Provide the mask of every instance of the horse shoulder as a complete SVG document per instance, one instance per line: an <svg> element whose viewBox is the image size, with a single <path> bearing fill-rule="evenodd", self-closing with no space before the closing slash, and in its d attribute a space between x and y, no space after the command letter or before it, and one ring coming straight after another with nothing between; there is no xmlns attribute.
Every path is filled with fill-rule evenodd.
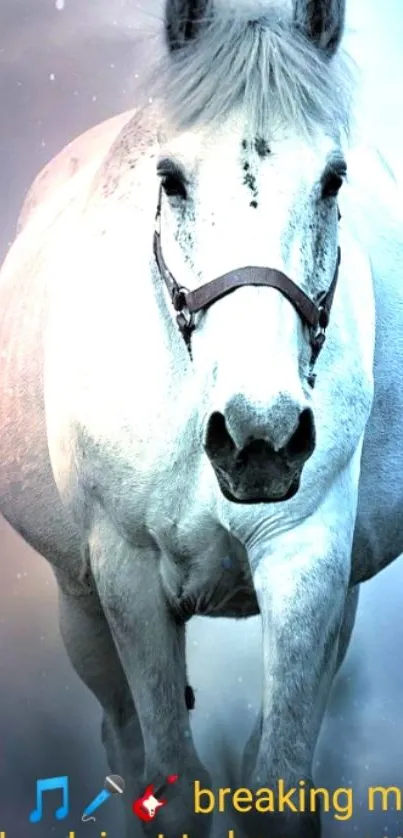
<svg viewBox="0 0 403 838"><path fill-rule="evenodd" d="M20 212L17 224L17 235L21 232L36 209L45 202L56 195L60 189L86 167L95 172L123 127L135 115L135 110L130 110L109 119L89 129L76 138L61 150L38 174L29 189Z"/></svg>
<svg viewBox="0 0 403 838"><path fill-rule="evenodd" d="M77 138L46 166L32 185L19 218L17 237L6 258L0 274L0 353L2 361L0 412L0 511L9 522L34 548L56 564L71 560L74 555L80 564L80 537L63 508L57 491L49 458L43 391L44 348L43 335L47 320L49 271L47 265L56 238L62 234L69 215L74 217L88 194L91 182L119 132L133 112L128 112L99 125Z"/></svg>
<svg viewBox="0 0 403 838"><path fill-rule="evenodd" d="M351 185L354 189L354 219L364 231L364 245L369 255L372 271L376 318L376 337L374 359L374 400L365 435L362 456L357 522L354 545L354 579L360 581L371 577L396 558L403 550L402 508L403 504L403 447L401 442L403 407L403 376L401 360L403 353L403 216L400 184L379 154L371 149L358 149L351 168Z"/></svg>
<svg viewBox="0 0 403 838"><path fill-rule="evenodd" d="M61 502L56 486L49 456L44 401L44 346L43 337L48 319L49 285L69 236L74 237L84 206L90 209L89 198L93 194L95 205L98 188L104 193L112 191L134 159L141 158L155 139L152 125L147 116L137 118L132 111L101 125L79 138L50 163L31 188L31 206L23 211L20 221L20 231L8 253L0 275L0 356L2 360L0 411L0 512L26 541L55 565L63 566L72 561L77 569L73 575L81 574L81 537ZM72 173L71 160L74 156L79 162Z"/></svg>

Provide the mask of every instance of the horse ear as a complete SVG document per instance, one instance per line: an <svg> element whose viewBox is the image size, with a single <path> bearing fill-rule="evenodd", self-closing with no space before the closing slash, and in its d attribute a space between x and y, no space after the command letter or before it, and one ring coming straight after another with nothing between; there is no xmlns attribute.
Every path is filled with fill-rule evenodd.
<svg viewBox="0 0 403 838"><path fill-rule="evenodd" d="M166 0L165 5L164 25L166 42L169 50L173 52L183 47L190 41L197 37L203 24L205 21L207 9L211 6L211 0Z"/></svg>
<svg viewBox="0 0 403 838"><path fill-rule="evenodd" d="M303 32L307 38L314 42L317 47L329 58L335 54L340 44L344 32L346 0L294 0L294 21L296 28Z"/></svg>

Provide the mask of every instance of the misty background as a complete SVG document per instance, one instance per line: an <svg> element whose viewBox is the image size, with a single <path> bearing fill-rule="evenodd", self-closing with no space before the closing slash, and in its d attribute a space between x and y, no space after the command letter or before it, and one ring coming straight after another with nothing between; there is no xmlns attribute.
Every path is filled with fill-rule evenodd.
<svg viewBox="0 0 403 838"><path fill-rule="evenodd" d="M67 838L69 830L76 830L77 838L99 836L102 829L111 838L121 838L119 803L113 797L100 812L96 824L80 824L81 811L101 788L107 769L99 734L100 712L97 703L72 670L58 634L55 583L47 565L0 518L0 830L7 831L7 838ZM17 216L28 187L39 170L74 137L100 121L136 105L137 88L152 56L161 49L162 3L155 0L0 0L0 262L13 238ZM362 589L359 616L349 654L333 690L315 760L315 781L329 788L353 786L355 816L344 824L327 815L323 837L398 838L403 835L403 813L369 813L365 811L367 785L392 784L403 789L403 671L402 566L401 559ZM260 697L260 632L257 618L239 623L198 618L191 622L189 632L190 681L197 695L192 725L201 757L220 782L220 756L223 740L237 758L253 724ZM379 147L401 176L403 171L399 149L403 148L403 0L347 0L349 30L345 41L362 70L359 105L368 139ZM50 797L43 822L35 826L27 821L34 804L36 778L66 774L70 776L71 814L65 822L54 821ZM218 818L214 836L224 836L227 825Z"/></svg>

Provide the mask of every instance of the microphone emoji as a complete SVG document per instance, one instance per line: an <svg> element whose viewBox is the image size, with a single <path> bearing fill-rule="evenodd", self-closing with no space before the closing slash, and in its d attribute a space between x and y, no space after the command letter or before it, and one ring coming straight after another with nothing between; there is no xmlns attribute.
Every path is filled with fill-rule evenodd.
<svg viewBox="0 0 403 838"><path fill-rule="evenodd" d="M92 814L96 810L114 794L123 794L125 786L124 780L118 775L108 775L105 779L104 784L104 788L86 807L81 818L82 822L95 821L96 819Z"/></svg>

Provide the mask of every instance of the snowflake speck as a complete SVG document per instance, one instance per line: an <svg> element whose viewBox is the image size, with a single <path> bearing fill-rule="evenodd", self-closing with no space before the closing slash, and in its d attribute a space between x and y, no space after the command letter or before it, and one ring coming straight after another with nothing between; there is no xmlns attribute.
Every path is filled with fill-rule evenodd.
<svg viewBox="0 0 403 838"><path fill-rule="evenodd" d="M55 4L56 10L61 11L65 8L65 0L56 0Z"/></svg>

